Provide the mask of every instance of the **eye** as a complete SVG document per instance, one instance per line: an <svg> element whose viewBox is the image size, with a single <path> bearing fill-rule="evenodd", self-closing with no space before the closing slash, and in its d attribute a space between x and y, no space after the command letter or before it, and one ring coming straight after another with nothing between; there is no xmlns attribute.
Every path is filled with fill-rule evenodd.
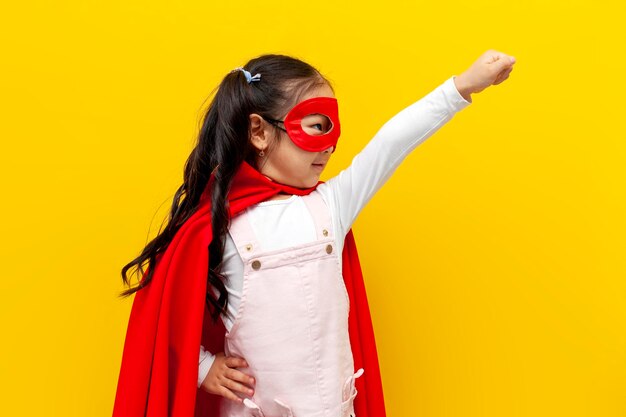
<svg viewBox="0 0 626 417"><path fill-rule="evenodd" d="M301 122L301 126L304 132L310 135L322 135L328 133L332 128L332 123L328 116L321 114L317 113L313 113L306 116L302 118Z"/></svg>

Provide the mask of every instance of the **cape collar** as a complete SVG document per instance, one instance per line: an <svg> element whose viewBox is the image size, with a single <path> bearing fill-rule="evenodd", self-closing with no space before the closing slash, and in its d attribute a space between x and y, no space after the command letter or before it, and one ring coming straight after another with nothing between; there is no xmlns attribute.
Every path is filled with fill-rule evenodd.
<svg viewBox="0 0 626 417"><path fill-rule="evenodd" d="M233 178L228 194L229 216L232 218L247 207L266 200L281 192L303 196L309 194L316 189L319 184L324 182L319 180L315 186L307 188L299 188L277 182L270 179L261 173L245 161L244 161L237 170ZM210 197L215 177L213 172L201 197L200 203L200 207L210 203Z"/></svg>

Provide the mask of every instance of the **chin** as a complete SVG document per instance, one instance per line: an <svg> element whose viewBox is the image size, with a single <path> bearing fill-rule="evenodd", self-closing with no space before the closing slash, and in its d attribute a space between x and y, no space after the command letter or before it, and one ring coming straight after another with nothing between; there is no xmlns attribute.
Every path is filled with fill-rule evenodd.
<svg viewBox="0 0 626 417"><path fill-rule="evenodd" d="M309 183L304 185L303 188L309 188L313 187L318 183L319 177L318 178L313 181L312 181Z"/></svg>

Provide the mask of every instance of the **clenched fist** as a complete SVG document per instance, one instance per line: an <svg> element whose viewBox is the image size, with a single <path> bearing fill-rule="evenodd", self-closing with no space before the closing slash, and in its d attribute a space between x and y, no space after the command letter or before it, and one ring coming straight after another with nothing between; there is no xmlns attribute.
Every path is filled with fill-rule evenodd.
<svg viewBox="0 0 626 417"><path fill-rule="evenodd" d="M220 352L215 355L215 359L208 373L201 386L204 390L212 394L220 395L228 399L239 402L243 402L243 399L236 395L233 391L237 391L249 396L254 393L252 387L255 382L254 378L234 368L248 366L247 362L242 358L231 356L225 356L224 352ZM244 385L249 384L250 386Z"/></svg>
<svg viewBox="0 0 626 417"><path fill-rule="evenodd" d="M516 58L494 50L488 50L465 71L454 80L458 91L468 102L470 94L483 91L486 87L499 84L506 80L513 69Z"/></svg>

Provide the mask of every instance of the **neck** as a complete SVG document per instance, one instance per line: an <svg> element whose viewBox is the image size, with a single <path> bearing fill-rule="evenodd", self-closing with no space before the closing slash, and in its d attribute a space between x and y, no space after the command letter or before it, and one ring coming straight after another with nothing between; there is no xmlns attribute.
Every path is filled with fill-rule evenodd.
<svg viewBox="0 0 626 417"><path fill-rule="evenodd" d="M268 200L279 200L288 199L292 197L292 194L286 194L281 192L281 193L275 195L269 198Z"/></svg>

